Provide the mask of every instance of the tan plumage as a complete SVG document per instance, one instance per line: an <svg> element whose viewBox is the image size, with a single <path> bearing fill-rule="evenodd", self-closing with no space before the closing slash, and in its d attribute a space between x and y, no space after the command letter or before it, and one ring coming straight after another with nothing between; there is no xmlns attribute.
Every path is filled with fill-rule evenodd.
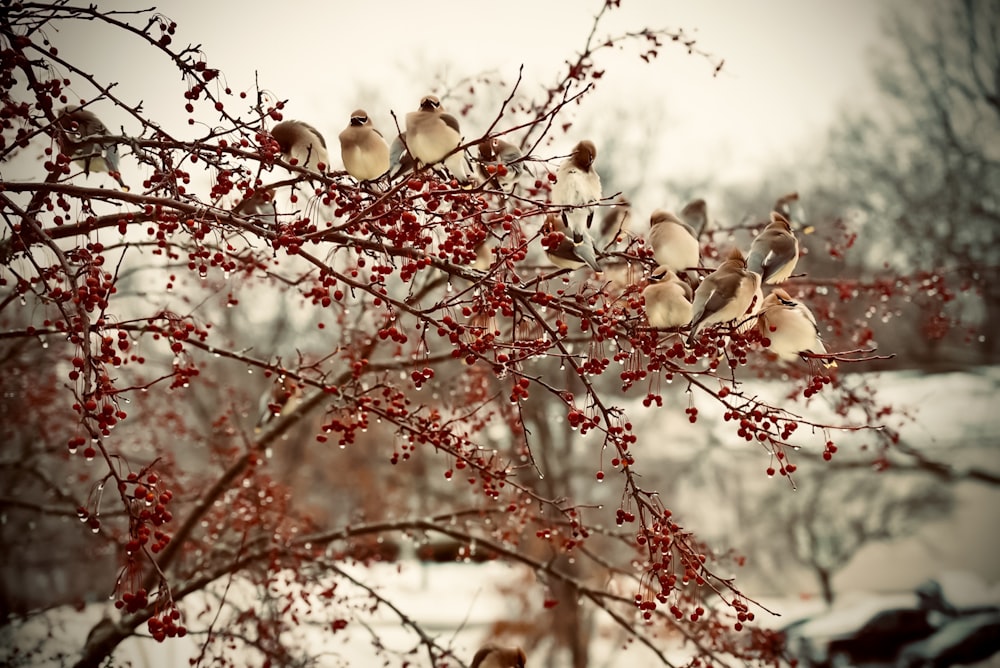
<svg viewBox="0 0 1000 668"><path fill-rule="evenodd" d="M699 198L691 201L684 206L680 213L680 218L694 231L694 235L697 239L708 227L708 222L707 205L704 199Z"/></svg>
<svg viewBox="0 0 1000 668"><path fill-rule="evenodd" d="M798 192L792 192L778 198L773 205L773 210L779 213L789 221L793 220L791 205L794 202L798 201L799 197Z"/></svg>
<svg viewBox="0 0 1000 668"><path fill-rule="evenodd" d="M650 326L659 329L665 329L683 326L690 322L692 317L692 291L689 285L680 279L668 267L660 266L655 269L649 278L649 284L643 291L646 316Z"/></svg>
<svg viewBox="0 0 1000 668"><path fill-rule="evenodd" d="M688 341L690 345L700 330L707 325L728 322L742 317L750 306L759 287L759 276L747 270L745 261L742 254L738 249L734 249L723 263L700 283L695 292L692 307L691 331Z"/></svg>
<svg viewBox="0 0 1000 668"><path fill-rule="evenodd" d="M124 190L128 190L120 175L119 155L117 145L113 141L93 139L97 137L106 136L111 134L106 126L92 111L79 107L66 107L58 114L57 123L60 131L57 140L62 153L72 158L83 170L88 177L91 172L106 172L114 178Z"/></svg>
<svg viewBox="0 0 1000 668"><path fill-rule="evenodd" d="M698 266L700 255L700 246L696 237L696 232L686 223L670 212L663 210L656 210L651 215L650 220L649 243L652 248L656 262L660 265L668 267L671 271L678 272Z"/></svg>
<svg viewBox="0 0 1000 668"><path fill-rule="evenodd" d="M769 342L768 349L784 361L793 361L804 352L823 355L827 351L821 339L815 317L803 303L793 301L788 293L780 288L775 288L763 301L758 313L757 324L762 337ZM836 362L831 360L824 365L828 367L836 366Z"/></svg>
<svg viewBox="0 0 1000 668"><path fill-rule="evenodd" d="M381 133L374 127L366 111L361 108L352 112L348 126L339 135L341 155L346 171L358 181L369 181L379 178L389 170L390 162L390 154L389 147Z"/></svg>
<svg viewBox="0 0 1000 668"><path fill-rule="evenodd" d="M446 168L458 181L467 182L469 178L463 151L452 153L461 143L461 134L458 120L452 115L445 112L438 98L433 95L427 95L421 99L418 110L406 114L405 121L405 141L410 155L422 164L432 165L443 160Z"/></svg>
<svg viewBox="0 0 1000 668"><path fill-rule="evenodd" d="M491 186L498 187L508 193L524 171L523 155L517 146L498 137L491 137L480 142L477 147L478 155L477 170L483 182ZM493 166L493 173L490 172L489 166Z"/></svg>
<svg viewBox="0 0 1000 668"><path fill-rule="evenodd" d="M799 247L788 220L778 212L772 212L771 221L752 242L747 262L748 269L760 275L762 283L771 284L783 282L791 275L797 263Z"/></svg>
<svg viewBox="0 0 1000 668"><path fill-rule="evenodd" d="M411 171L417 166L404 144L406 140L405 131L396 136L390 146L390 178L394 178L405 172Z"/></svg>
<svg viewBox="0 0 1000 668"><path fill-rule="evenodd" d="M583 140L576 145L571 154L558 168L556 174L557 180L551 191L551 202L556 205L563 206L583 207L565 210L562 215L572 237L577 241L582 239L591 226L595 214L592 205L602 198L602 187L600 177L594 168L597 152L596 146L590 140Z"/></svg>
<svg viewBox="0 0 1000 668"><path fill-rule="evenodd" d="M501 647L494 645L486 645L478 651L473 658L469 668L526 668L526 655L520 647Z"/></svg>
<svg viewBox="0 0 1000 668"><path fill-rule="evenodd" d="M278 144L283 158L288 163L293 163L302 168L317 171L325 171L330 165L326 142L321 133L312 126L304 122L295 120L281 121L271 129L271 135Z"/></svg>
<svg viewBox="0 0 1000 668"><path fill-rule="evenodd" d="M549 214L544 221L542 232L547 235L556 232L561 232L563 236L562 240L554 247L546 247L546 255L550 262L557 267L575 270L587 265L596 272L601 272L601 267L597 260L593 239L585 229L582 239L578 242L574 241L560 216L556 214Z"/></svg>

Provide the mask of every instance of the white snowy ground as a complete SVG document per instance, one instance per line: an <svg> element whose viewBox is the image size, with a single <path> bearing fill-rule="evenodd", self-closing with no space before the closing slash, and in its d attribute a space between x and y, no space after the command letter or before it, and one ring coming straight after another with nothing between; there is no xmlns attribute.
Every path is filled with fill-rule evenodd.
<svg viewBox="0 0 1000 668"><path fill-rule="evenodd" d="M823 623L849 625L859 605L869 596L908 592L927 577L938 577L948 598L958 605L1000 604L1000 559L995 558L1000 544L1000 490L976 483L959 484L959 502L951 519L931 523L916 536L892 543L874 545L862 551L835 579L839 612ZM380 589L398 608L446 646L453 640L458 656L468 662L477 647L487 638L492 622L512 617L513 610L493 585L511 579L513 567L498 563L420 565L412 561L396 565L381 565L364 574L365 581ZM971 372L925 376L909 373L883 374L877 381L883 399L891 397L895 407L918 406L917 421L903 427L904 436L912 443L961 466L968 451L978 452L975 464L994 472L1000 471L1000 412L996 400L1000 386L1000 368L983 368ZM403 651L417 647L416 637L386 610L369 617L368 628L356 623L333 635L327 628L302 624L295 634L312 655L323 651L320 666L356 666L383 665L374 655L371 639L374 633L388 648ZM56 609L21 626L0 629L0 665L12 660L11 647L41 645L48 660L29 664L43 667L71 665L89 630L111 606L91 605L81 613L68 608ZM112 665L131 665L137 668L163 668L187 665L200 651L198 635L159 644L149 639L131 639L120 645ZM623 651L613 623L603 617L590 665L608 668L636 668L659 665L649 650L634 644ZM813 589L801 588L759 600L782 615L781 619L758 615L759 624L776 627L822 609ZM664 424L662 414L684 411L665 411L647 420L646 430L670 428L672 438L691 438L690 448L698 448L697 434L712 417L709 402L699 401L700 425ZM671 659L684 664L689 651L675 644L663 647ZM713 435L725 443L731 431L719 421ZM229 594L248 601L252 590L235 585ZM412 666L428 666L426 652L412 655ZM823 413L823 406L814 402L808 414Z"/></svg>

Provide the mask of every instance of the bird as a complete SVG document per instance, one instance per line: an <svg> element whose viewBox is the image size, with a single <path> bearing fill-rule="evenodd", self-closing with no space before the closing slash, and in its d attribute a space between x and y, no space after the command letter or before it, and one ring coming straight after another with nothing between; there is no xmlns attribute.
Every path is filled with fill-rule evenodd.
<svg viewBox="0 0 1000 668"><path fill-rule="evenodd" d="M107 172L125 191L130 190L121 178L118 148L114 141L94 139L111 133L95 113L81 107L64 107L57 118L57 123L61 131L57 138L60 150L64 154L72 158L83 170L85 175L89 176L91 172Z"/></svg>
<svg viewBox="0 0 1000 668"><path fill-rule="evenodd" d="M478 159L477 170L484 183L495 185L505 192L512 192L512 187L524 172L523 154L517 146L498 137L491 137L480 142L477 147L478 153ZM490 172L489 166L494 166L494 170Z"/></svg>
<svg viewBox="0 0 1000 668"><path fill-rule="evenodd" d="M793 217L790 203L798 201L799 197L798 192L792 192L778 198L773 205L772 210L778 212L788 220L792 221Z"/></svg>
<svg viewBox="0 0 1000 668"><path fill-rule="evenodd" d="M469 177L465 162L464 151L453 152L461 145L461 135L458 120L452 115L445 112L438 97L426 94L421 100L418 110L405 114L405 142L410 155L422 164L433 165L444 160L444 164L453 177L462 182L469 182Z"/></svg>
<svg viewBox="0 0 1000 668"><path fill-rule="evenodd" d="M692 344L697 334L704 326L731 321L743 316L751 305L759 289L760 275L747 270L747 263L739 249L734 248L724 262L713 272L704 278L695 291L692 306L691 330L687 344Z"/></svg>
<svg viewBox="0 0 1000 668"><path fill-rule="evenodd" d="M556 214L548 214L543 224L543 244L546 248L546 255L552 264L558 267L573 270L580 268L585 264L596 272L602 271L597 259L593 240L588 231L584 230L583 236L579 242L573 240L568 234L562 218ZM556 241L550 237L556 233L562 233L561 240Z"/></svg>
<svg viewBox="0 0 1000 668"><path fill-rule="evenodd" d="M477 651L472 660L469 668L526 668L526 655L520 647L501 647L491 644L483 647Z"/></svg>
<svg viewBox="0 0 1000 668"><path fill-rule="evenodd" d="M651 214L650 221L649 243L652 248L656 264L665 266L675 273L698 266L700 255L700 246L696 237L696 233L691 227L672 213L658 208Z"/></svg>
<svg viewBox="0 0 1000 668"><path fill-rule="evenodd" d="M793 361L803 353L822 355L827 353L826 347L821 339L815 316L804 304L792 300L789 294L782 288L774 288L763 300L757 316L757 325L763 340L768 341L767 348L783 361ZM833 359L824 362L824 366L828 368L837 366Z"/></svg>
<svg viewBox="0 0 1000 668"><path fill-rule="evenodd" d="M342 159L347 172L360 182L372 181L384 175L390 168L390 149L382 135L374 126L366 111L362 109L358 109L351 113L349 124L339 135Z"/></svg>
<svg viewBox="0 0 1000 668"><path fill-rule="evenodd" d="M793 216L792 203L798 202L799 196L797 192L791 192L778 198L773 205L772 210L778 212L783 216L791 223L796 225L798 229L802 234L809 235L815 231L815 227L808 224L803 224L801 207L797 207L799 211Z"/></svg>
<svg viewBox="0 0 1000 668"><path fill-rule="evenodd" d="M699 238L703 232L707 229L708 225L707 205L704 199L699 198L688 202L682 209L680 213L680 217L694 232L695 238Z"/></svg>
<svg viewBox="0 0 1000 668"><path fill-rule="evenodd" d="M762 283L771 284L780 283L788 279L797 264L799 245L788 220L778 212L771 212L771 221L752 242L747 260L747 265L750 271L760 274Z"/></svg>
<svg viewBox="0 0 1000 668"><path fill-rule="evenodd" d="M650 326L659 329L680 327L690 322L692 318L692 288L665 265L655 269L649 278L649 284L643 291L646 315Z"/></svg>
<svg viewBox="0 0 1000 668"><path fill-rule="evenodd" d="M285 161L313 171L325 171L330 165L326 142L321 133L312 126L304 122L296 120L289 120L278 123L271 131L272 136L279 146L282 157Z"/></svg>
<svg viewBox="0 0 1000 668"><path fill-rule="evenodd" d="M280 375L260 398L259 415L255 428L258 433L266 424L283 413L288 413L294 410L302 396L302 385L285 375Z"/></svg>
<svg viewBox="0 0 1000 668"><path fill-rule="evenodd" d="M390 169L390 179L394 179L403 173L414 169L416 165L412 157L406 147L406 134L405 131L398 134L391 144L389 149Z"/></svg>
<svg viewBox="0 0 1000 668"><path fill-rule="evenodd" d="M557 180L551 191L551 202L556 205L570 207L586 207L562 211L562 217L574 241L578 243L586 236L594 217L593 205L602 198L602 189L600 177L594 168L594 163L597 153L596 147L592 141L582 140L576 145L568 158L561 163L556 172Z"/></svg>
<svg viewBox="0 0 1000 668"><path fill-rule="evenodd" d="M625 197L619 196L616 200L615 205L609 208L602 218L597 233L597 245L604 250L611 247L624 233L628 232L631 222L631 205Z"/></svg>
<svg viewBox="0 0 1000 668"><path fill-rule="evenodd" d="M232 211L236 214L255 219L262 224L273 226L276 224L277 213L273 202L274 192L268 188L262 188L244 199L235 206Z"/></svg>

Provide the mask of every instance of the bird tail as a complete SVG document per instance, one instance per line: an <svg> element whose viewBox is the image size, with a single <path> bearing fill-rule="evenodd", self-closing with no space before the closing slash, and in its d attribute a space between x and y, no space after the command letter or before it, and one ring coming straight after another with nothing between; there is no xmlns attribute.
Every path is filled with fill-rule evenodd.
<svg viewBox="0 0 1000 668"><path fill-rule="evenodd" d="M574 241L574 252L577 257L588 265L591 269L599 273L603 271L597 260L595 248L592 239L586 237L578 242Z"/></svg>

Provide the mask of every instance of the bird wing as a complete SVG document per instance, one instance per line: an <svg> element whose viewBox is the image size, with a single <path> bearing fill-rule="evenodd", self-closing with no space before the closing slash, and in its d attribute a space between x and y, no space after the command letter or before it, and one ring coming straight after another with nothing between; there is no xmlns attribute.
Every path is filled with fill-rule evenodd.
<svg viewBox="0 0 1000 668"><path fill-rule="evenodd" d="M321 133L314 127L307 123L302 121L297 121L300 127L315 135L318 140L323 148L327 148L327 145L325 139Z"/></svg>
<svg viewBox="0 0 1000 668"><path fill-rule="evenodd" d="M768 243L768 250L761 263L762 269L762 279L765 281L778 270L794 260L797 254L797 245L794 238L788 235L781 234Z"/></svg>
<svg viewBox="0 0 1000 668"><path fill-rule="evenodd" d="M697 314L696 318L691 321L696 325L706 317L724 308L738 292L743 278L739 272L726 272L713 277L707 294L700 290L695 293L696 302L693 306ZM699 293L704 294L703 298Z"/></svg>
<svg viewBox="0 0 1000 668"><path fill-rule="evenodd" d="M584 238L581 242L572 244L575 255L589 266L596 272L601 272L602 270L597 260L595 252L594 243L592 239L588 234Z"/></svg>
<svg viewBox="0 0 1000 668"><path fill-rule="evenodd" d="M457 133L461 134L459 124L457 120L453 115L447 113L443 113L439 115L443 122Z"/></svg>
<svg viewBox="0 0 1000 668"><path fill-rule="evenodd" d="M673 281L681 287L683 291L685 298L690 302L693 296L693 292L691 286L686 282L678 278Z"/></svg>

